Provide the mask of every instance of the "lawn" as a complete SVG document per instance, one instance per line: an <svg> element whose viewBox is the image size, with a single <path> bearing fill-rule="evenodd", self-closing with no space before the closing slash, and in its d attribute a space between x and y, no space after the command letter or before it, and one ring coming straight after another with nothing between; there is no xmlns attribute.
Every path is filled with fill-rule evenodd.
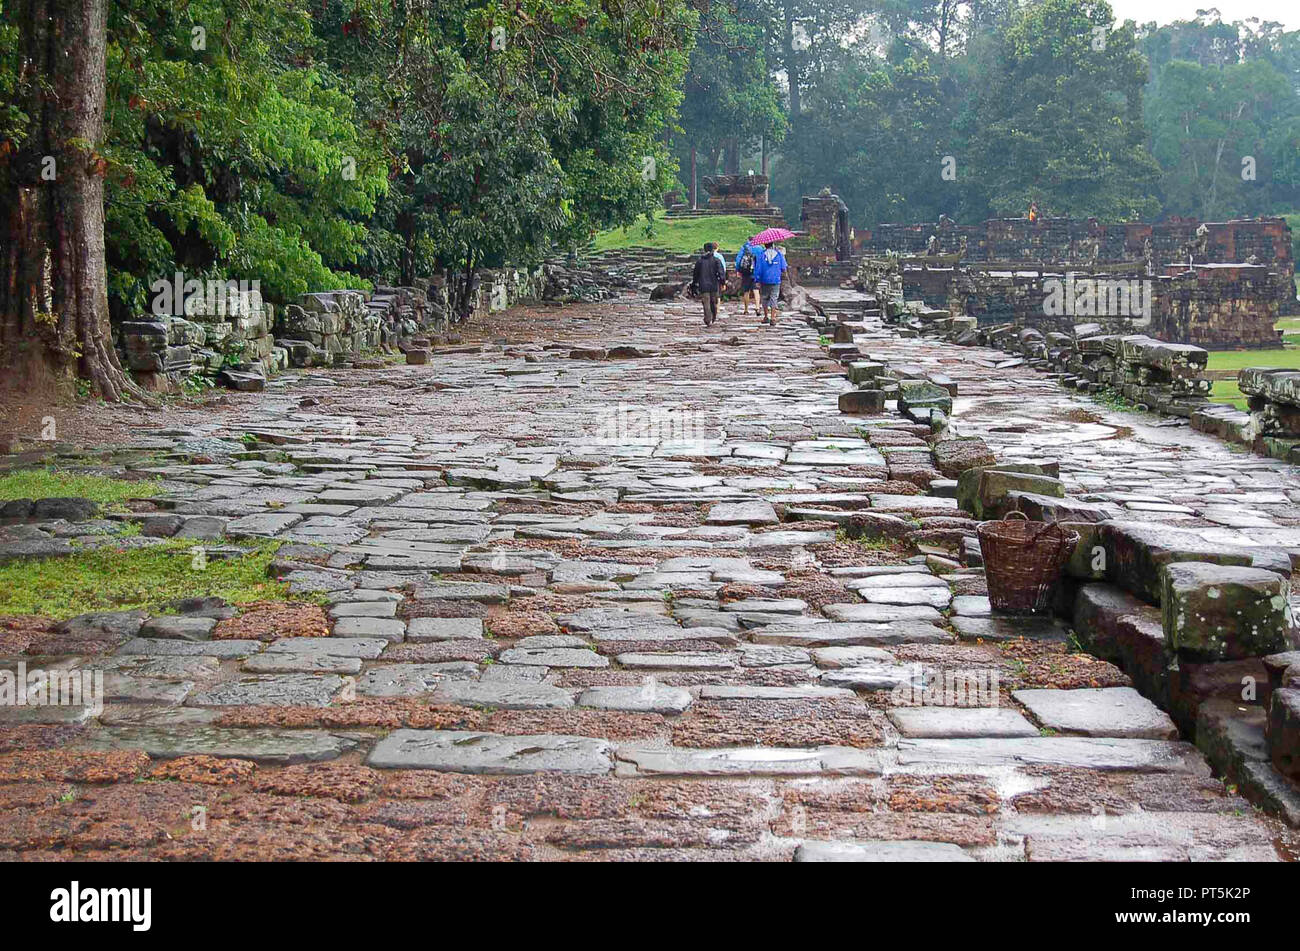
<svg viewBox="0 0 1300 951"><path fill-rule="evenodd" d="M38 468L14 471L0 476L0 502L17 499L84 498L109 506L121 503L129 499L153 496L159 492L156 480L122 480L98 475L69 473L48 468Z"/></svg>
<svg viewBox="0 0 1300 951"><path fill-rule="evenodd" d="M700 250L707 241L715 241L724 252L730 250L734 255L748 238L762 230L753 220L739 216L712 216L704 218L665 219L661 210L655 214L653 235L646 237L644 218L630 228L613 229L598 233L595 238L596 252L637 247L664 249L684 253Z"/></svg>
<svg viewBox="0 0 1300 951"><path fill-rule="evenodd" d="M1300 370L1300 346L1265 350L1211 351L1208 360L1208 370L1238 370L1248 367L1276 367ZM1241 410L1246 410L1246 400L1234 380L1215 380L1211 394L1211 401L1232 405ZM1300 318L1283 318L1276 323L1277 330L1300 332ZM1288 341L1294 343L1297 338L1289 336Z"/></svg>
<svg viewBox="0 0 1300 951"><path fill-rule="evenodd" d="M280 544L276 542L262 543L240 556L228 559L196 558L197 543L185 540L169 540L149 547L121 549L108 546L57 558L17 560L0 566L0 615L38 615L60 619L92 611L123 610L192 597L219 596L234 604L263 600L285 600L288 584L268 577L267 566Z"/></svg>
<svg viewBox="0 0 1300 951"><path fill-rule="evenodd" d="M1277 348L1265 350L1211 351L1208 360L1208 370L1238 370L1248 367L1277 367L1293 369L1300 369L1300 348L1290 349Z"/></svg>
<svg viewBox="0 0 1300 951"><path fill-rule="evenodd" d="M1239 389L1236 380L1220 380L1213 383L1211 398L1213 402L1229 404L1244 412L1247 408L1246 399Z"/></svg>

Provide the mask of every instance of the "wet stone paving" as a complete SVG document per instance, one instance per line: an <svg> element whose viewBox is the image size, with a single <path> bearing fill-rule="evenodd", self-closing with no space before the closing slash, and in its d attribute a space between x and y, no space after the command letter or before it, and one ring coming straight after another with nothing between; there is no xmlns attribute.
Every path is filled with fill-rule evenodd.
<svg viewBox="0 0 1300 951"><path fill-rule="evenodd" d="M271 568L301 601L232 607L215 599L45 623L19 618L0 628L0 665L104 671L104 707L0 707L0 858L729 860L834 861L1274 860L1294 856L1294 835L1213 777L1205 758L1118 668L1078 650L1062 621L992 617L982 572L956 559L975 523L951 497L931 494L930 429L896 414L841 416L836 398L851 386L816 331L795 315L764 331L733 309L706 331L694 306L626 298L597 304L510 310L466 329L460 344L436 349L427 364L293 372L165 429L141 414L113 457L162 480L164 494L126 516L57 511L0 525L0 560L61 556L125 518L141 524L135 545L175 537L210 543L205 558L258 539L282 542ZM1071 494L1135 520L1191 527L1227 544L1300 545L1300 473L1154 417L1107 409L994 352L895 336L868 323L855 340L864 353L944 372L959 384L952 429L984 438L1003 461L1053 455ZM872 521L895 528L866 543L844 529Z"/></svg>

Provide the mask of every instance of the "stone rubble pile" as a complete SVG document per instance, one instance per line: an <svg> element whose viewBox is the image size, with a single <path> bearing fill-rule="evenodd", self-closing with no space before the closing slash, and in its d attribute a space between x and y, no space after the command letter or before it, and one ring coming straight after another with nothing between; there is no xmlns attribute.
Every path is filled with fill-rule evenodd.
<svg viewBox="0 0 1300 951"><path fill-rule="evenodd" d="M1205 377L1209 351L1199 347L1162 341L1143 334L1106 334L1098 324L1076 324L1071 333L1042 333L1036 329L1005 324L984 328L975 327L974 317L955 317L913 306L909 313L916 331L942 337L962 345L999 348L1031 367L1054 374L1062 385L1091 394L1110 392L1141 409L1189 419L1208 405L1213 381Z"/></svg>
<svg viewBox="0 0 1300 951"><path fill-rule="evenodd" d="M197 374L233 389L261 390L266 373L285 368L288 354L276 345L270 331L274 317L274 305L264 301L257 290L227 295L194 295L185 302L185 317L162 315L124 322L117 328L117 343L125 364L145 388L156 391L175 390Z"/></svg>

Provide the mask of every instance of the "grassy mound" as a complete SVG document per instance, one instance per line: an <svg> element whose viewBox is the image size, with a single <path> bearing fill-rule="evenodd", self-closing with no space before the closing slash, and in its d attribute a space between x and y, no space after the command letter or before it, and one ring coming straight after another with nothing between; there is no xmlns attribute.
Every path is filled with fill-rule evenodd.
<svg viewBox="0 0 1300 951"><path fill-rule="evenodd" d="M613 229L598 233L595 238L596 252L638 247L668 250L681 253L699 251L707 241L717 242L724 251L730 250L734 254L746 240L762 230L752 219L730 215L699 218L666 219L662 211L656 212L651 236L646 235L644 218L631 228Z"/></svg>

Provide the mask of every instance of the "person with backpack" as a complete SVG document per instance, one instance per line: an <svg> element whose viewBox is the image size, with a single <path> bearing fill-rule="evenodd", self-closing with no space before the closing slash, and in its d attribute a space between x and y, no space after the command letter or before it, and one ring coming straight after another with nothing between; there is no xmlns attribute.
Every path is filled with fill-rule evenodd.
<svg viewBox="0 0 1300 951"><path fill-rule="evenodd" d="M742 315L747 315L751 297L757 313L760 308L758 293L753 274L760 247L747 240L738 253L735 263L735 268L741 279L740 298L742 306Z"/></svg>
<svg viewBox="0 0 1300 951"><path fill-rule="evenodd" d="M694 265L691 289L701 300L704 313L704 323L707 328L717 319L719 298L725 281L725 263L716 252L716 244L709 242L703 247L703 252Z"/></svg>
<svg viewBox="0 0 1300 951"><path fill-rule="evenodd" d="M759 286L759 293L763 319L761 323L776 326L780 289L783 276L788 267L784 254L770 241L757 257L754 270L754 278Z"/></svg>

